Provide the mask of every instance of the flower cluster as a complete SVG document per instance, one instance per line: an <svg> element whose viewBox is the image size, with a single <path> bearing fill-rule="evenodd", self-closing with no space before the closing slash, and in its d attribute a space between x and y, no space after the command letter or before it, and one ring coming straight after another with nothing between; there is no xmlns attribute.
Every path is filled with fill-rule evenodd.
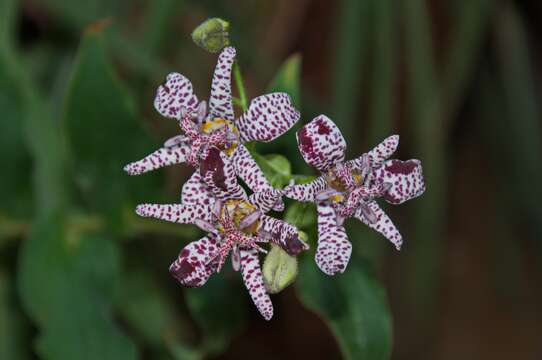
<svg viewBox="0 0 542 360"><path fill-rule="evenodd" d="M138 215L184 224L196 225L207 233L204 237L185 246L170 266L170 274L186 287L203 286L213 273L219 272L230 254L233 270L239 271L254 303L264 318L268 320L273 316L273 307L264 283L258 254L266 251L261 244L274 243L289 255L295 256L309 247L300 239L299 229L285 221L266 215L271 210L280 211L284 209L283 196L300 201L316 202L318 211L318 243L316 261L321 270L330 275L345 271L352 250L343 225L343 220L353 215L388 238L399 248L402 241L400 234L375 201L381 197L395 205L422 194L424 187L420 161L385 160L395 151L398 144L398 136L390 137L368 153L350 161L344 161L345 142L339 130L331 120L321 115L300 129L297 134L299 149L306 162L319 170L323 174L310 184L290 185L283 189L274 189L244 144L253 141L272 141L286 132L300 119L300 113L295 109L287 93L266 94L252 100L247 110L240 117L235 118L231 86L231 75L236 53L234 47L227 47L220 53L212 81L209 102L198 100L188 79L181 74L171 73L157 90L154 106L162 116L176 120L181 128L182 134L167 140L162 147L141 160L129 164L124 169L129 175L137 175L169 165L187 163L196 170L183 186L180 203L168 204L142 204L135 209ZM237 179L241 178L251 191L249 196Z"/></svg>

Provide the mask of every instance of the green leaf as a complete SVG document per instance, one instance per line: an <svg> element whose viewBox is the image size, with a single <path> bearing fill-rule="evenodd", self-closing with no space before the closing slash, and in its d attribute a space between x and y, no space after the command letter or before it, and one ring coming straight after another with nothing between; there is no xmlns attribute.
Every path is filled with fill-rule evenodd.
<svg viewBox="0 0 542 360"><path fill-rule="evenodd" d="M295 54L287 58L281 66L270 83L267 88L267 92L286 92L292 99L294 106L299 110L301 106L300 85L301 63L302 59L300 54ZM301 120L290 129L290 130L274 141L269 143L259 143L257 148L265 153L279 152L289 156L296 169L307 169L306 164L298 154L296 138L294 134L302 125Z"/></svg>
<svg viewBox="0 0 542 360"><path fill-rule="evenodd" d="M25 143L24 123L25 111L24 97L15 74L11 70L8 61L1 51L0 58L0 114L3 114L0 118L0 165L3 174L0 178L0 212L16 218L27 217L32 213L32 194L31 185L32 163L30 155Z"/></svg>
<svg viewBox="0 0 542 360"><path fill-rule="evenodd" d="M119 267L119 256L117 246L112 240L101 235L83 232L79 229L69 227L60 218L50 220L42 220L35 224L28 239L23 243L19 260L19 291L25 310L36 323L40 331L36 345L38 354L45 359L135 359L136 354L135 346L120 330L113 320L112 301L116 284L120 280Z"/></svg>
<svg viewBox="0 0 542 360"><path fill-rule="evenodd" d="M263 156L258 153L254 151L250 151L257 164L258 164L269 182L276 188L281 188L286 185L289 181L291 177L291 165L288 159L282 155L274 154Z"/></svg>
<svg viewBox="0 0 542 360"><path fill-rule="evenodd" d="M370 274L365 264L358 263L352 259L344 274L331 277L321 272L315 264L312 257L304 256L300 262L300 274L297 281L298 294L302 302L310 309L318 313L330 328L336 338L345 359L361 359L380 360L389 358L391 349L391 322L385 293L378 281Z"/></svg>
<svg viewBox="0 0 542 360"><path fill-rule="evenodd" d="M91 209L101 211L112 221L120 221L122 205L132 206L133 202L149 200L157 187L157 174L138 177L129 177L122 170L125 164L144 155L157 147L150 144L137 118L134 103L117 78L106 51L106 39L103 28L104 24L95 24L87 30L81 42L74 71L66 100L64 121L67 131L77 183L85 201Z"/></svg>
<svg viewBox="0 0 542 360"><path fill-rule="evenodd" d="M0 269L0 358L12 360L28 359L30 355L26 342L25 323L24 319L17 305L14 286L9 274Z"/></svg>
<svg viewBox="0 0 542 360"><path fill-rule="evenodd" d="M224 351L235 336L245 327L246 323L247 308L254 305L247 303L248 294L238 278L229 280L230 277L239 277L239 273L234 273L229 269L224 269L220 274L216 274L210 278L208 282L202 287L198 288L186 289L185 292L186 301L191 314L202 331L204 336L204 342L201 348L210 355L215 355Z"/></svg>
<svg viewBox="0 0 542 360"><path fill-rule="evenodd" d="M124 320L145 342L158 349L180 341L182 334L186 331L183 328L183 319L181 319L170 299L162 290L147 271L139 270L131 270L126 275L121 284L118 305L121 314Z"/></svg>
<svg viewBox="0 0 542 360"><path fill-rule="evenodd" d="M289 94L292 99L294 105L298 108L301 106L300 93L300 83L301 61L301 54L295 54L287 58L281 66L271 82L267 88L268 92L285 92Z"/></svg>
<svg viewBox="0 0 542 360"><path fill-rule="evenodd" d="M14 38L14 32L16 27L16 23L18 8L18 4L16 0L0 0L0 51L6 51L11 49Z"/></svg>

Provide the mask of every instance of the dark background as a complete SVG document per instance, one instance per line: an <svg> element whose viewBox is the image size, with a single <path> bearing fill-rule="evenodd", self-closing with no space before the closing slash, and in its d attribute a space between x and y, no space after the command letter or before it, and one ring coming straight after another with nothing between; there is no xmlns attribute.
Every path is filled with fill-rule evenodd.
<svg viewBox="0 0 542 360"><path fill-rule="evenodd" d="M207 94L215 57L193 45L190 32L206 18L217 16L231 21L231 41L236 48L250 99L264 92L282 62L295 52L301 56L300 104L303 123L324 112L340 126L349 144L348 155L354 157L394 132L402 136L397 157L422 159L428 191L420 198L388 210L406 239L400 254L386 240L355 224L348 224L355 251L374 266L387 292L393 324L393 359L542 359L542 289L542 221L541 120L542 5L540 1L485 0L199 1L61 1L1 1L0 16L11 11L10 52L16 52L18 65L28 80L27 93L39 93L55 124L72 111L63 101L77 85L69 85L83 33L107 27L107 49L115 73L133 99L129 107L137 116L123 120L141 119L143 130L128 132L111 117L88 126L70 140L69 163L78 169L80 157L100 162L116 153L123 164L140 158L178 131L176 126L160 117L151 106L155 89L169 71L180 71L191 79L201 99ZM157 202L177 200L180 186L192 170L180 165L137 180L111 170L85 165L80 173L56 171L48 156L57 150L37 146L52 174L85 189L88 173L116 174L99 180L104 201L85 198L84 191L77 192L70 214L103 214L104 218L85 217L83 229L104 222L113 229L124 264L122 284L149 282L149 292L161 294L150 300L126 290L119 291L126 299L114 321L136 340L142 358L191 358L164 346L162 340L170 336L192 346L205 337L189 314L182 290L170 279L165 267L182 245L198 236L194 229L166 227L153 231L130 220L118 226L115 204L129 208L139 201ZM41 326L25 303L22 247L47 197L40 196L38 161L15 144L18 131L35 135L25 137L28 149L50 135L29 125L18 125L9 90L21 85L6 66L0 88L1 157L0 286L1 294L0 347L5 346L6 358L23 359L36 357L36 340ZM301 305L292 286L274 298L275 318L267 324L248 303L248 320L210 359L341 358L339 348L324 320ZM291 131L282 142L260 149L264 152L278 152L288 157L297 172L306 172ZM107 102L85 104L84 95L71 113L78 115L77 108L119 108ZM174 325L170 335L153 333L153 321ZM149 327L149 335L125 319L141 311L140 328ZM54 275L46 266L40 268L45 289ZM99 147L89 139L105 137L115 139ZM217 300L218 313L237 313ZM9 33L5 20L0 26L2 40ZM91 257L98 265L104 259L100 256ZM134 189L122 191L128 181ZM107 25L94 23L106 19Z"/></svg>

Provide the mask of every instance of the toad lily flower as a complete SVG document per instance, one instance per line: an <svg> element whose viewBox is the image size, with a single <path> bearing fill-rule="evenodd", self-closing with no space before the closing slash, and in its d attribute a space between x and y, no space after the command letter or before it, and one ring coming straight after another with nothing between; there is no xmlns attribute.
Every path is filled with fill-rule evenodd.
<svg viewBox="0 0 542 360"><path fill-rule="evenodd" d="M165 83L158 88L154 103L156 110L165 117L177 120L184 134L172 138L165 142L164 146L141 160L125 166L125 171L131 175L137 175L166 166L187 162L197 168L204 162L216 162L219 157L221 162L231 162L235 173L255 192L273 189L243 143L251 141L272 141L290 129L300 119L300 114L294 107L289 96L285 93L273 93L253 98L247 111L236 119L234 113L231 86L231 72L236 52L233 47L226 47L219 56L212 82L209 104L204 101L199 102L193 91L192 83L181 74L173 73L168 75ZM215 181L210 185L214 188L224 186L219 178L208 178L202 173L204 180ZM276 210L280 210L283 204L279 201ZM215 153L212 149L218 149L220 154ZM208 164L203 168L209 168Z"/></svg>
<svg viewBox="0 0 542 360"><path fill-rule="evenodd" d="M272 319L273 311L271 300L265 289L258 256L258 252L266 252L257 244L271 242L280 246L291 255L295 255L309 247L299 237L297 228L283 221L264 215L281 196L272 191L257 192L248 197L243 191L240 198L219 200L201 179L200 175L197 171L183 187L181 204L144 204L137 207L136 211L140 216L153 217L183 224L193 224L208 232L206 236L187 245L170 266L170 273L182 284L189 287L202 286L213 273L220 271L228 254L232 253L231 259L234 270L241 272L245 284L257 308L266 320Z"/></svg>
<svg viewBox="0 0 542 360"><path fill-rule="evenodd" d="M392 204L399 204L421 195L425 189L420 160L411 159L407 161L387 160L396 150L399 140L397 135L391 136L367 153L353 160L345 161L346 142L337 126L326 116L320 115L297 132L297 139L300 152L307 163L317 168L323 174L309 184L291 185L285 188L284 195L295 200L316 202L318 214L318 245L316 255L316 263L323 272L329 275L344 272L350 258L352 249L343 225L344 218L355 217L390 240L399 251L402 243L402 236L389 218L377 204L376 199L381 198Z"/></svg>

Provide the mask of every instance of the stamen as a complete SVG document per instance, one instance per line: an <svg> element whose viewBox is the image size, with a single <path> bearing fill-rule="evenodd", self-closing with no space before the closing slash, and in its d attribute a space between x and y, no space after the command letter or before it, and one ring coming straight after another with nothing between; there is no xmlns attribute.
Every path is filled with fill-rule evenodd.
<svg viewBox="0 0 542 360"><path fill-rule="evenodd" d="M262 214L261 210L256 210L246 216L240 221L239 226L240 229L244 229L250 226L257 221L258 221Z"/></svg>
<svg viewBox="0 0 542 360"><path fill-rule="evenodd" d="M335 195L339 194L336 190L332 188L328 188L318 193L315 197L316 200L319 201L324 201Z"/></svg>

